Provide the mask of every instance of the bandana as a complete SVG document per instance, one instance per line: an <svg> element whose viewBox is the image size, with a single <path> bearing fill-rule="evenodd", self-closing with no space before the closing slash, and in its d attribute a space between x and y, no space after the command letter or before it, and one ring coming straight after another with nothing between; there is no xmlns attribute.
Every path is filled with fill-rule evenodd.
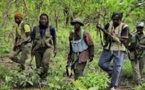
<svg viewBox="0 0 145 90"><path fill-rule="evenodd" d="M17 13L16 12L15 17L19 18L23 18L23 14L19 13Z"/></svg>
<svg viewBox="0 0 145 90"><path fill-rule="evenodd" d="M113 12L111 19L113 19L113 17L116 17L120 19L121 20L123 16L123 13L121 13L115 12L114 14Z"/></svg>

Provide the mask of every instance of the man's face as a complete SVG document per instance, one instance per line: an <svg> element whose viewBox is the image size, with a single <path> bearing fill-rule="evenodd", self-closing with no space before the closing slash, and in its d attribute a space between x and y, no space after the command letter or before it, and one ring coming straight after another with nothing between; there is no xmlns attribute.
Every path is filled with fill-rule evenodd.
<svg viewBox="0 0 145 90"><path fill-rule="evenodd" d="M121 21L118 17L114 16L112 20L113 20L113 24L115 25L119 25Z"/></svg>
<svg viewBox="0 0 145 90"><path fill-rule="evenodd" d="M74 25L74 29L79 29L80 28L80 24L79 23L75 23Z"/></svg>
<svg viewBox="0 0 145 90"><path fill-rule="evenodd" d="M143 27L137 27L137 31L140 35L143 31Z"/></svg>
<svg viewBox="0 0 145 90"><path fill-rule="evenodd" d="M47 16L41 16L40 21L41 25L46 26L48 24L48 20Z"/></svg>
<svg viewBox="0 0 145 90"><path fill-rule="evenodd" d="M15 17L15 21L16 23L20 23L22 20L23 19L19 17Z"/></svg>

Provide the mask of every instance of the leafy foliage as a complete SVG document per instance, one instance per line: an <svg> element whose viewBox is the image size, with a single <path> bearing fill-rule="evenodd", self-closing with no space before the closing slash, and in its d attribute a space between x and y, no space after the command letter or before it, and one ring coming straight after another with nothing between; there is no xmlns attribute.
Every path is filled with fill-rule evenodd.
<svg viewBox="0 0 145 90"><path fill-rule="evenodd" d="M145 88L145 83L144 83L140 85L135 87L134 90L144 90Z"/></svg>
<svg viewBox="0 0 145 90"><path fill-rule="evenodd" d="M128 60L125 60L123 68L123 76L127 78L131 78L133 74L133 72L130 60L126 59Z"/></svg>
<svg viewBox="0 0 145 90"><path fill-rule="evenodd" d="M109 22L111 16L113 12L123 12L124 18L123 16L123 21L127 23L129 26L131 31L135 29L135 26L137 22L141 21L145 21L144 14L145 14L144 9L145 11L145 2L142 0L73 0L75 1L69 0L10 0L0 0L0 28L1 26L0 34L1 32L0 39L0 55L7 54L9 53L12 48L13 43L14 39L13 35L14 17L15 12L22 12L24 15L24 20L28 22L31 26L32 27L38 24L39 16L42 13L47 13L49 16L50 21L50 25L57 26L57 33L58 55L50 61L50 67L49 72L48 83L43 89L49 90L48 89L57 90L55 89L70 90L85 89L94 90L103 89L107 86L109 82L108 77L107 75L100 73L102 72L98 67L97 65L99 56L102 50L102 46L100 44L100 37L96 35L96 32L95 25L99 23L102 26ZM68 49L69 45L68 42L68 38L69 32L74 28L68 24L67 28L64 28L65 24L66 16L66 14L64 14L64 9L68 7L69 17L69 23L73 17L79 17L84 21L85 27L84 25L84 29L88 31L91 35L95 44L95 56L94 60L89 66L89 70L85 76L76 81L72 84L70 83L66 83L68 82L65 77L65 68L67 55L69 50ZM0 90L10 90L14 87L24 87L28 85L34 85L35 83L39 83L39 79L36 73L39 73L37 72L26 72L20 73L14 70L9 69L4 66L0 66L0 81ZM130 63L130 61L125 61L123 69L123 76L128 78L132 76L132 71ZM58 25L56 25L56 22L58 22ZM93 72L98 72L96 73L91 73Z"/></svg>
<svg viewBox="0 0 145 90"><path fill-rule="evenodd" d="M86 90L92 88L98 88L95 90L102 90L108 87L109 81L109 79L107 75L103 73L95 74L97 73L89 73L85 75L86 76L81 77L73 83L75 84L74 85L79 87L77 88L84 88L79 90Z"/></svg>
<svg viewBox="0 0 145 90"><path fill-rule="evenodd" d="M6 86L10 88L17 87L22 87L33 86L35 84L40 82L40 80L38 74L39 72L38 71L32 72L20 72L13 70L9 70L11 69L4 66L2 66L1 68L0 66L0 71L1 71L0 75L2 80L2 86L4 84ZM5 88L7 87L2 87Z"/></svg>

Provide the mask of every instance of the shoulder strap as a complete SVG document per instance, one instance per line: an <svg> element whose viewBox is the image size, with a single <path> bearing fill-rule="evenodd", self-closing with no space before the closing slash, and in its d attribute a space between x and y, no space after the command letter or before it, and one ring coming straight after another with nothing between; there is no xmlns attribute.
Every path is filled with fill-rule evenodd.
<svg viewBox="0 0 145 90"><path fill-rule="evenodd" d="M52 36L51 33L51 26L50 26L46 29L45 34L45 36Z"/></svg>
<svg viewBox="0 0 145 90"><path fill-rule="evenodd" d="M40 30L39 26L35 26L34 29L35 27L35 38L42 35L40 35Z"/></svg>
<svg viewBox="0 0 145 90"><path fill-rule="evenodd" d="M50 25L51 26L48 26L47 30L48 28L51 35L51 28L54 27Z"/></svg>
<svg viewBox="0 0 145 90"><path fill-rule="evenodd" d="M84 37L84 30L81 30L81 39L85 38ZM73 41L75 39L74 36L74 31L73 34Z"/></svg>
<svg viewBox="0 0 145 90"><path fill-rule="evenodd" d="M107 29L109 33L113 31L111 30L115 27L113 27L113 22L109 22L108 29Z"/></svg>
<svg viewBox="0 0 145 90"><path fill-rule="evenodd" d="M84 37L84 30L81 30L81 39L85 38Z"/></svg>
<svg viewBox="0 0 145 90"><path fill-rule="evenodd" d="M21 25L21 29L24 33L25 32L25 28L24 27L25 23L23 21Z"/></svg>
<svg viewBox="0 0 145 90"><path fill-rule="evenodd" d="M40 30L39 26L36 26L36 28L35 26L36 32L40 32Z"/></svg>
<svg viewBox="0 0 145 90"><path fill-rule="evenodd" d="M74 34L75 31L73 29L72 33L73 31L73 42L75 39L75 32Z"/></svg>

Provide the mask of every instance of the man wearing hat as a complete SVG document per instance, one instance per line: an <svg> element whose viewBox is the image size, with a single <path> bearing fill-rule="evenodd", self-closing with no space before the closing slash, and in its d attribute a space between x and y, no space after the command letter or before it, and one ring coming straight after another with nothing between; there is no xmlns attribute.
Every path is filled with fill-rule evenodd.
<svg viewBox="0 0 145 90"><path fill-rule="evenodd" d="M114 40L106 34L104 34L104 39L106 42L106 44L105 44L101 55L99 61L98 65L105 71L106 71L111 78L111 81L110 86L111 90L117 90L115 89L119 86L119 82L121 77L122 72L122 68L124 60L125 50L126 50L124 45L123 43L127 40L128 36L128 25L127 25L121 21L122 19L122 13L113 13L112 18L111 16L112 21L106 25L104 29L110 34L115 37L119 39L121 43L119 43ZM113 67L110 67L110 63L113 58Z"/></svg>
<svg viewBox="0 0 145 90"><path fill-rule="evenodd" d="M20 69L23 70L25 69L25 65L24 67L25 62L28 57L29 52L30 54L31 44L29 43L30 41L29 42L30 38L30 26L23 21L23 15L20 13L16 13L14 17L16 24L14 33L15 35L15 40L13 50L10 52L9 57L11 60L15 62L20 64ZM21 54L20 58L16 57L20 54L21 52Z"/></svg>
<svg viewBox="0 0 145 90"><path fill-rule="evenodd" d="M134 84L138 84L137 85L141 84L141 83L143 79L142 78L144 77L142 77L144 65L145 51L145 36L143 32L144 26L144 22L139 22L136 26L136 32L132 33L130 38L130 42L128 46L129 48L130 53L129 53L132 66L133 70L133 80Z"/></svg>
<svg viewBox="0 0 145 90"><path fill-rule="evenodd" d="M74 30L70 33L69 37L70 49L68 56L68 60L67 63L72 65L71 66L71 67L74 72L74 78L75 80L79 78L78 77L82 76L83 74L84 69L86 65L88 58L91 62L93 60L94 54L94 45L92 40L91 37L88 32L82 29L81 26L85 26L84 25L81 19L80 18L76 18L71 22L71 26L72 25L74 26Z"/></svg>

